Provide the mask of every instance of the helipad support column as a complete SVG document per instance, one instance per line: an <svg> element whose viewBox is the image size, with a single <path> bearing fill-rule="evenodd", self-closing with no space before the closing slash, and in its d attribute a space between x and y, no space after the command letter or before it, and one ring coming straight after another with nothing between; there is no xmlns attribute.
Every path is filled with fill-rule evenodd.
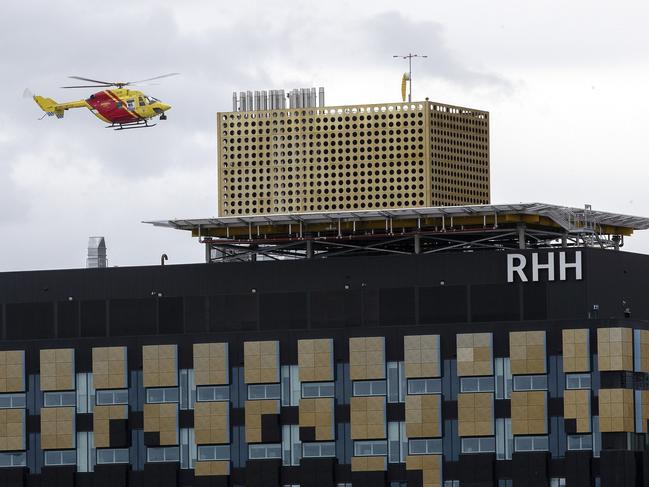
<svg viewBox="0 0 649 487"><path fill-rule="evenodd" d="M563 249L567 247L567 233L563 233L561 239Z"/></svg>
<svg viewBox="0 0 649 487"><path fill-rule="evenodd" d="M306 240L306 258L308 259L312 259L314 254L313 249L313 242L311 239L307 239L309 240Z"/></svg>
<svg viewBox="0 0 649 487"><path fill-rule="evenodd" d="M416 254L420 254L421 252L421 238L420 234L416 233L414 237L414 253Z"/></svg>
<svg viewBox="0 0 649 487"><path fill-rule="evenodd" d="M525 229L526 227L524 223L520 223L517 225L518 235L519 245L519 249L524 249L526 248L525 237Z"/></svg>

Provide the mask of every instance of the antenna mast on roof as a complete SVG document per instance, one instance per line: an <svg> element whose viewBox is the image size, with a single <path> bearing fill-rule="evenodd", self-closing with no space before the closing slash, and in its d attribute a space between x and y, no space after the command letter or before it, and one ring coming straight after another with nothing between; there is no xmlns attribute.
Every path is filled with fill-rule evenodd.
<svg viewBox="0 0 649 487"><path fill-rule="evenodd" d="M408 101L411 102L412 100L412 58L427 58L427 55L422 55L409 53L406 55L393 55L393 59L394 58L408 59L408 63L409 69L407 75L407 79L409 83L409 88Z"/></svg>

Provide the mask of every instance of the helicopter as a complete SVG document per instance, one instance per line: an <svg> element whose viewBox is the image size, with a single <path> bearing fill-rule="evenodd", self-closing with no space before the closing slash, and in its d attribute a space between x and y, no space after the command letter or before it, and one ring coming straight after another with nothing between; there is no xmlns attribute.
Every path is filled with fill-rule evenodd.
<svg viewBox="0 0 649 487"><path fill-rule="evenodd" d="M65 111L74 108L87 108L99 119L111 125L105 127L117 130L154 127L156 123L149 123L153 118L157 117L161 120L167 120L166 112L172 107L155 98L147 95L140 91L129 89L133 85L177 75L180 73L169 73L162 75L137 81L123 82L108 82L77 76L72 76L68 78L95 83L91 85L62 86L66 89L75 88L107 88L90 95L87 99L61 103L57 102L53 99L31 94L26 89L26 96L31 96L39 106L46 113L42 118L46 116L55 116L60 119L64 116ZM116 89L107 89L113 87Z"/></svg>

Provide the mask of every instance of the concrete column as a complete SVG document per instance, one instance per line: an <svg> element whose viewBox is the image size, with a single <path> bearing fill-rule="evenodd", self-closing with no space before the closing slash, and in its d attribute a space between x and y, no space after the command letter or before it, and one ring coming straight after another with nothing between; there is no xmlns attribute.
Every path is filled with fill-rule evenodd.
<svg viewBox="0 0 649 487"><path fill-rule="evenodd" d="M306 241L306 258L308 259L312 259L314 255L313 248L313 241L309 239L307 240Z"/></svg>
<svg viewBox="0 0 649 487"><path fill-rule="evenodd" d="M414 239L414 253L416 254L420 254L421 252L421 238L420 234L415 234Z"/></svg>
<svg viewBox="0 0 649 487"><path fill-rule="evenodd" d="M525 230L526 226L524 223L520 223L517 225L518 235L519 245L519 249L524 249L526 248L525 235Z"/></svg>

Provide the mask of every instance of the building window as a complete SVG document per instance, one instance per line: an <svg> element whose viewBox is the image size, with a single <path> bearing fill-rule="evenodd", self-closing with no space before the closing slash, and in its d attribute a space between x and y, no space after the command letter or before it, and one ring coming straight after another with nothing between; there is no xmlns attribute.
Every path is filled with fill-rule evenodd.
<svg viewBox="0 0 649 487"><path fill-rule="evenodd" d="M370 381L353 381L353 396L380 396L386 394L386 380L372 380Z"/></svg>
<svg viewBox="0 0 649 487"><path fill-rule="evenodd" d="M440 454L442 454L442 439L441 438L437 439L410 439L408 442L408 450L410 455Z"/></svg>
<svg viewBox="0 0 649 487"><path fill-rule="evenodd" d="M69 391L67 392L44 392L44 407L76 406L76 391Z"/></svg>
<svg viewBox="0 0 649 487"><path fill-rule="evenodd" d="M128 390L125 389L121 390L100 390L96 392L96 405L124 405L128 404Z"/></svg>
<svg viewBox="0 0 649 487"><path fill-rule="evenodd" d="M129 448L120 448L118 449L97 449L97 464L108 464L125 463L129 463Z"/></svg>
<svg viewBox="0 0 649 487"><path fill-rule="evenodd" d="M229 386L201 386L197 388L197 401L229 401Z"/></svg>
<svg viewBox="0 0 649 487"><path fill-rule="evenodd" d="M75 465L77 459L76 450L61 450L57 451L54 450L50 451L44 451L44 461L45 465Z"/></svg>
<svg viewBox="0 0 649 487"><path fill-rule="evenodd" d="M564 478L551 478L550 485L550 487L565 487L566 485L566 479Z"/></svg>
<svg viewBox="0 0 649 487"><path fill-rule="evenodd" d="M567 439L568 441L568 450L592 450L593 444L592 435L568 435Z"/></svg>
<svg viewBox="0 0 649 487"><path fill-rule="evenodd" d="M514 391L524 391L543 390L547 390L547 375L525 375L523 376L514 376L513 381L513 385Z"/></svg>
<svg viewBox="0 0 649 487"><path fill-rule="evenodd" d="M406 435L405 422L401 421L402 422L388 422L388 457L389 463L404 463L408 448L408 442Z"/></svg>
<svg viewBox="0 0 649 487"><path fill-rule="evenodd" d="M313 443L303 443L302 446L303 447L302 456L303 458L322 457L335 457L335 442L315 442Z"/></svg>
<svg viewBox="0 0 649 487"><path fill-rule="evenodd" d="M460 487L460 483L459 480L445 480L443 486L446 487Z"/></svg>
<svg viewBox="0 0 649 487"><path fill-rule="evenodd" d="M321 383L302 383L302 397L305 398L332 397L334 397L334 393L335 389L333 382L325 382Z"/></svg>
<svg viewBox="0 0 649 487"><path fill-rule="evenodd" d="M180 457L181 469L193 469L197 454L197 446L195 442L195 435L194 428L180 428L179 432L180 434Z"/></svg>
<svg viewBox="0 0 649 487"><path fill-rule="evenodd" d="M282 439L283 465L288 466L294 466L299 465L301 457L302 449L299 434L299 425L282 425Z"/></svg>
<svg viewBox="0 0 649 487"><path fill-rule="evenodd" d="M179 398L179 393L178 388L150 388L146 390L146 402L151 404L160 403L177 403Z"/></svg>
<svg viewBox="0 0 649 487"><path fill-rule="evenodd" d="M548 451L548 436L518 436L514 438L515 452L538 451Z"/></svg>
<svg viewBox="0 0 649 487"><path fill-rule="evenodd" d="M79 431L76 435L77 472L93 472L96 461L95 451L93 443L93 432Z"/></svg>
<svg viewBox="0 0 649 487"><path fill-rule="evenodd" d="M588 372L583 374L566 374L566 389L591 389L591 376Z"/></svg>
<svg viewBox="0 0 649 487"><path fill-rule="evenodd" d="M474 438L462 438L461 448L463 453L471 454L472 453L480 453L495 452L495 437L476 437Z"/></svg>
<svg viewBox="0 0 649 487"><path fill-rule="evenodd" d="M24 393L15 393L13 394L0 394L0 408L4 409L7 408L22 408L26 407L26 401Z"/></svg>
<svg viewBox="0 0 649 487"><path fill-rule="evenodd" d="M366 456L387 455L387 442L384 440L377 440L373 441L354 441L354 456Z"/></svg>
<svg viewBox="0 0 649 487"><path fill-rule="evenodd" d="M387 399L389 403L393 403L404 402L405 398L406 382L404 366L404 362L387 362Z"/></svg>
<svg viewBox="0 0 649 487"><path fill-rule="evenodd" d="M180 453L178 447L156 447L154 448L147 448L147 461L152 463L155 462L176 462L180 460Z"/></svg>
<svg viewBox="0 0 649 487"><path fill-rule="evenodd" d="M76 388L77 398L77 413L90 413L93 411L95 403L95 391L93 383L93 373L77 373L76 378L77 390Z"/></svg>
<svg viewBox="0 0 649 487"><path fill-rule="evenodd" d="M249 444L249 457L251 460L258 459L282 459L282 449L280 444Z"/></svg>
<svg viewBox="0 0 649 487"><path fill-rule="evenodd" d="M0 452L0 467L15 467L26 466L26 452Z"/></svg>
<svg viewBox="0 0 649 487"><path fill-rule="evenodd" d="M179 393L180 399L180 410L189 410L194 408L194 404L196 400L196 388L194 380L194 369L181 369L180 372Z"/></svg>
<svg viewBox="0 0 649 487"><path fill-rule="evenodd" d="M414 395L421 394L434 394L441 393L441 379L408 379L407 384L408 390L408 394Z"/></svg>
<svg viewBox="0 0 649 487"><path fill-rule="evenodd" d="M202 445L197 447L198 449L198 455L197 457L198 461L223 460L230 460L230 445Z"/></svg>
<svg viewBox="0 0 649 487"><path fill-rule="evenodd" d="M297 365L281 366L281 388L282 406L298 406L301 395L301 391L299 377L299 369Z"/></svg>
<svg viewBox="0 0 649 487"><path fill-rule="evenodd" d="M248 399L251 400L278 399L280 399L280 395L281 391L280 384L256 384L248 386Z"/></svg>
<svg viewBox="0 0 649 487"><path fill-rule="evenodd" d="M494 392L494 378L491 376L487 377L465 377L461 378L460 383L460 388L461 392Z"/></svg>

